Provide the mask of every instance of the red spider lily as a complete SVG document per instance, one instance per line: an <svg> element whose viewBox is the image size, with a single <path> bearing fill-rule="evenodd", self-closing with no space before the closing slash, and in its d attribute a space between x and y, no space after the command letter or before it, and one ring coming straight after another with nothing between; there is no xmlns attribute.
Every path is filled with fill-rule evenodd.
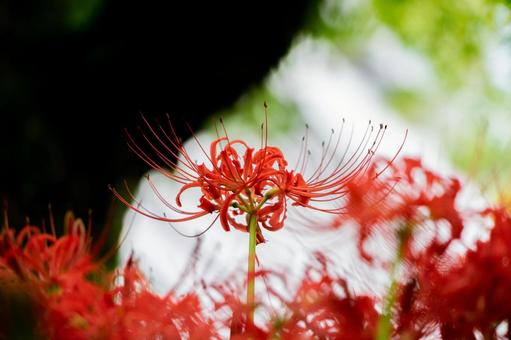
<svg viewBox="0 0 511 340"><path fill-rule="evenodd" d="M162 297L151 292L144 278L131 259L120 274L116 276L114 281L119 282L110 290L105 286L98 285L85 279L67 282L61 287L61 291L46 299L41 324L42 333L49 338L56 339L89 339L94 338L117 339L216 339L220 338L212 320L206 316L197 296L193 292L178 298L173 296L172 292Z"/></svg>
<svg viewBox="0 0 511 340"><path fill-rule="evenodd" d="M262 125L261 147L257 150L248 146L243 140L232 140L228 137L222 121L221 122L225 135L214 140L207 152L194 136L207 161L200 164L193 162L182 142L177 136L167 115L169 128L168 132L160 125L154 129L144 117L148 133L141 131L141 138L148 147L146 152L128 132L128 146L151 167L168 178L182 185L175 198L175 204L167 200L159 191L151 180L147 177L150 186L159 200L167 207L180 216L174 218L155 213L143 207L141 203L134 198L126 184L130 202L113 188L110 189L123 203L141 214L154 219L170 223L188 221L213 213L219 213L212 224L203 231L207 230L219 219L224 231L230 231L231 227L249 233L249 243L247 279L247 290L248 322L253 323L255 303L255 277L256 245L265 241L261 230L277 231L283 227L286 217L288 200L294 205L326 213L337 214L344 211L339 201L346 194L346 186L366 171L387 129L382 124L375 134L370 122L361 142L353 153L348 155L349 145L340 159L335 157L340 144L342 133L335 140L333 131L321 154L319 166L306 178L303 173L308 159L307 138L304 138L302 152L297 164L301 162L301 171L287 169L288 163L280 149L267 145L267 122ZM201 195L197 204L198 210L190 211L182 209L181 197L183 193L193 188L200 190ZM179 156L182 161L175 161Z"/></svg>
<svg viewBox="0 0 511 340"><path fill-rule="evenodd" d="M122 284L117 286L109 293L115 305L110 314L108 339L216 339L220 339L212 320L206 316L197 295L191 293L179 298L174 297L171 292L162 297L151 292L144 278L136 267L131 257L120 276Z"/></svg>
<svg viewBox="0 0 511 340"><path fill-rule="evenodd" d="M243 302L240 298L244 289L239 280L239 276L235 275L231 275L225 281L207 284L203 281L201 282L203 291L216 316L216 320L225 333L229 333L229 339L245 339L249 337L256 339L267 339L269 332L255 325L253 321L247 318L249 308L246 302ZM257 271L256 276L263 276L265 273ZM265 306L259 303L258 308L264 308Z"/></svg>
<svg viewBox="0 0 511 340"><path fill-rule="evenodd" d="M65 235L59 238L55 235L42 232L38 227L27 225L16 235L13 229L7 228L2 232L0 239L0 263L14 272L24 281L33 282L40 286L49 287L69 278L74 275L80 276L93 271L95 267L91 260L90 248L90 238L81 219L75 219L72 213L67 213L65 220Z"/></svg>
<svg viewBox="0 0 511 340"><path fill-rule="evenodd" d="M503 322L511 322L511 294L509 290L511 283L511 216L502 209L490 209L481 214L492 218L495 223L488 241L479 241L474 250L469 250L462 258L449 260L447 266L438 260L429 260L432 265L424 266L417 276L417 282L421 289L416 294L416 305L422 306L422 319L439 326L442 333L443 339L457 339L461 337L468 339L475 339L474 331L478 330L487 339L496 339L496 327Z"/></svg>
<svg viewBox="0 0 511 340"><path fill-rule="evenodd" d="M346 187L367 170L387 128L381 124L375 135L370 124L362 141L352 154L347 154L348 148L339 159L337 152L340 146L342 132L335 139L333 131L328 143L324 144L318 167L307 177L302 173L309 158L307 147L308 138L304 138L301 155L297 163L302 165L299 171L288 168L288 162L279 148L267 145L267 126L262 132L262 146L256 150L242 140L231 140L226 134L212 142L208 151L196 140L205 157L205 161L199 164L194 162L181 141L177 136L168 117L168 130L160 125L154 127L144 118L147 133L141 130L141 140L148 146L147 151L127 132L128 147L155 170L171 180L182 185L175 199L175 205L161 194L149 177L148 181L157 198L180 217L170 217L147 210L141 203L136 200L126 186L128 197L124 197L112 188L113 193L124 203L135 211L154 219L171 223L192 220L213 213L217 213L223 228L228 231L232 228L247 232L250 216L257 216L257 242L264 242L261 228L273 231L283 228L288 201L293 205L334 214L342 212L343 208L337 203L345 195ZM181 195L193 188L200 190L201 195L197 204L197 211L182 210ZM180 156L180 162L175 160Z"/></svg>
<svg viewBox="0 0 511 340"><path fill-rule="evenodd" d="M81 339L104 338L103 334L107 334L111 326L112 312L114 305L109 297L106 293L106 287L92 281L83 276L74 276L61 281L58 286L54 286L51 294L42 298L37 298L41 312L39 328L41 333L46 337L50 339Z"/></svg>
<svg viewBox="0 0 511 340"><path fill-rule="evenodd" d="M381 159L374 162L366 172L367 176L361 176L358 180L348 184L346 190L345 213L337 216L333 227L339 227L347 221L354 221L359 229L358 245L361 256L368 261L372 261L372 256L365 251L364 246L366 240L378 229L401 244L401 251L405 257L410 257L410 246L414 238L414 230L426 221L434 222L443 221L448 222L451 232L451 238L442 243L438 237L438 230L434 230L435 237L433 241L436 247L428 247L429 251L435 250L438 254L442 253L452 241L460 238L463 227L463 221L461 213L456 207L456 202L461 186L459 180L455 178L446 178L422 166L421 161L417 159L405 158L399 161ZM380 176L384 168L385 174Z"/></svg>
<svg viewBox="0 0 511 340"><path fill-rule="evenodd" d="M34 303L34 307L40 314L37 333L45 337L56 339L86 339L98 333L97 328L104 326L105 321L101 316L109 304L103 300L103 289L98 284L91 281L88 276L99 275L99 265L93 262L90 247L91 240L81 219L75 219L72 213L67 213L65 220L64 228L65 234L61 237L43 232L36 226L25 226L17 235L13 229L5 228L0 237L0 266L9 271L19 282L23 284Z"/></svg>
<svg viewBox="0 0 511 340"><path fill-rule="evenodd" d="M309 268L297 291L292 300L286 303L289 312L287 316L273 328L273 333L283 339L373 339L376 334L376 330L379 314L375 308L375 302L373 298L365 295L357 296L351 296L346 281L339 277L335 277L329 274L325 257L319 256L321 268L317 269ZM343 296L338 293L342 292Z"/></svg>
<svg viewBox="0 0 511 340"><path fill-rule="evenodd" d="M170 339L182 338L199 339L218 339L219 337L212 322L204 313L198 297L192 293L177 299L170 293L162 298L152 292L131 259L116 280L123 283L110 288L111 275L104 271L100 261L92 262L89 236L81 220L68 213L66 216L64 229L66 233L60 237L43 232L35 226L27 226L17 234L11 228L6 228L0 236L0 298L5 294L13 294L22 289L37 318L31 334L50 339L151 339L159 338ZM0 312L1 322L12 322L11 316ZM10 331L2 326L0 330L0 337Z"/></svg>
<svg viewBox="0 0 511 340"><path fill-rule="evenodd" d="M289 294L272 286L275 279L287 287L287 275L271 271L258 271L257 276L265 279L267 283L266 292L273 303L269 301L259 303L257 308L262 311L261 316L268 314L263 326L258 326L246 319L247 305L238 298L242 288L237 286L232 278L228 279L225 283L218 283L203 287L218 314L226 313L227 317L223 320L222 325L230 331L230 339L374 339L379 315L375 307L375 298L366 295L354 296L350 293L346 281L342 278L328 273L327 262L326 258L319 253L315 255L320 263L320 267L310 265L294 294ZM278 304L282 308L275 309L274 304ZM292 297L283 297L284 293Z"/></svg>
<svg viewBox="0 0 511 340"><path fill-rule="evenodd" d="M461 188L459 180L442 176L422 166L420 160L407 158L397 162L389 162L385 160L377 161L367 170L368 178L361 177L358 183L350 183L346 197L346 213L337 217L336 226L341 225L347 221L354 221L359 229L358 240L358 247L361 257L370 263L374 258L364 247L368 238L377 232L396 245L393 268L404 268L405 279L395 276L397 272L391 274L392 284L399 287L397 296L389 289L387 318L392 319L393 304L397 304L398 315L395 317L394 332L408 339L418 339L433 332L435 328L430 319L426 318L425 304L418 302L417 294L424 286L417 276L424 275L424 280L428 281L437 263L442 263L449 245L460 238L463 227L463 215L456 206L456 200ZM440 228L447 226L451 229L447 240L440 237ZM384 176L375 176L382 167L386 170ZM385 321L387 326L391 327L390 321Z"/></svg>

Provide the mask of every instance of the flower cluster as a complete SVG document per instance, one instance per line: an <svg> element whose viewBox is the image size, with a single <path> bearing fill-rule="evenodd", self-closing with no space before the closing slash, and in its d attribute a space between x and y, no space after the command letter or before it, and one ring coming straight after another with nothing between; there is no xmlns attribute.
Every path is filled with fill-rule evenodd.
<svg viewBox="0 0 511 340"><path fill-rule="evenodd" d="M10 338L19 336L23 330L30 338L69 339L171 339L182 338L205 339L218 338L216 328L212 326L212 321L205 315L197 296L193 293L176 299L171 292L162 298L152 292L131 259L124 269L114 275L107 272L100 261L94 261L90 246L91 240L83 222L70 214L66 215L64 228L65 234L61 237L43 232L40 228L28 225L17 233L11 228L5 228L0 235L0 298L9 304L11 308L5 313L0 313L0 337ZM17 326L17 318L29 319L30 314L34 319L33 324L27 323ZM18 315L15 311L25 304L29 315ZM13 299L21 294L23 299Z"/></svg>
<svg viewBox="0 0 511 340"><path fill-rule="evenodd" d="M316 262L307 269L296 289L279 290L273 283L275 278L288 287L286 273L258 271L255 276L266 279L269 299L258 298L255 307L258 317L251 321L246 312L254 307L240 297L244 288L233 283L242 276L235 273L227 282L211 283L179 297L172 291L162 297L153 293L132 259L119 271L111 273L105 270L101 260L94 260L89 234L82 221L69 214L65 218L64 236L58 237L31 225L17 232L5 227L0 236L0 300L11 306L0 313L0 336L20 335L16 321L21 305L25 322L22 328L33 328L31 335L55 339L220 339L228 336L232 339L386 339L391 338L414 339L432 338L451 339L511 339L509 323L511 312L511 214L503 208L493 207L470 211L458 207L457 197L462 188L460 180L447 178L424 167L419 160L406 158L400 161L377 160L367 171L358 181L359 186L347 185L345 213L335 217L334 227L341 228L348 222L358 228L361 258L372 266L378 266L379 253L368 253L365 248L369 237L379 232L386 240L394 239L396 253L388 296L375 296L369 293L355 294L358 279L348 273L336 274L336 265L321 254L316 254ZM478 222L489 236L460 252L464 242L463 236L468 224ZM384 168L386 176L373 177ZM379 209L374 209L376 199Z"/></svg>
<svg viewBox="0 0 511 340"><path fill-rule="evenodd" d="M485 339L503 338L507 324L507 339L511 335L509 331L511 295L507 288L511 283L511 269L509 261L511 254L511 216L505 208L491 207L481 211L461 209L457 203L462 187L458 178L448 178L424 167L418 159L405 158L390 165L386 160L377 160L368 171L373 173L384 167L387 173L373 181L363 180L350 187L346 199L346 214L337 216L333 224L336 229L354 221L358 231L358 247L361 257L371 264L376 257L386 265L389 259L381 259L381 248L376 248L378 252L369 253L367 246L371 237L378 234L395 246L393 266L395 274L389 293L389 304L388 325L391 335L408 339L420 339L427 336L445 339L476 339L476 333L482 334ZM488 241L480 241L464 253L459 250L468 248L462 236L469 223L478 224L482 233L491 228Z"/></svg>

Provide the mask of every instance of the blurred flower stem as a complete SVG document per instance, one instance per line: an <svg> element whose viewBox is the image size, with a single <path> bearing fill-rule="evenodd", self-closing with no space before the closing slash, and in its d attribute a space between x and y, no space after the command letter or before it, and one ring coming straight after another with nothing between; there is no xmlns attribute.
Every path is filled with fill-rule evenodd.
<svg viewBox="0 0 511 340"><path fill-rule="evenodd" d="M398 236L398 247L396 257L391 266L390 274L391 276L391 283L386 298L385 297L383 312L380 317L377 330L376 339L379 340L386 340L391 339L392 327L391 323L392 319L392 308L397 299L398 281L397 279L399 267L404 258L405 246L409 239L411 233L411 229L409 225L405 225L397 232Z"/></svg>

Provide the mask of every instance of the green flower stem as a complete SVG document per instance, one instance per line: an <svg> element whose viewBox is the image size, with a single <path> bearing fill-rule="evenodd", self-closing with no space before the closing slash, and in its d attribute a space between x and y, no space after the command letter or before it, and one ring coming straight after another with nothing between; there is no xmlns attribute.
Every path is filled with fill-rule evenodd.
<svg viewBox="0 0 511 340"><path fill-rule="evenodd" d="M391 273L391 284L388 292L386 297L383 312L378 322L376 340L387 340L391 338L391 334L392 308L396 300L397 296L397 282L396 275L397 271L398 263L394 263L392 267Z"/></svg>
<svg viewBox="0 0 511 340"><path fill-rule="evenodd" d="M412 225L404 225L398 232L398 248L397 255L391 267L391 284L385 300L383 311L378 323L377 332L375 339L380 340L387 340L391 338L392 328L392 309L397 299L398 287L398 277L397 277L400 265L404 259L405 245L411 234Z"/></svg>
<svg viewBox="0 0 511 340"><path fill-rule="evenodd" d="M257 214L251 214L249 221L249 250L248 261L247 284L247 296L248 318L249 322L253 323L254 319L255 299L255 274L256 246L257 224Z"/></svg>

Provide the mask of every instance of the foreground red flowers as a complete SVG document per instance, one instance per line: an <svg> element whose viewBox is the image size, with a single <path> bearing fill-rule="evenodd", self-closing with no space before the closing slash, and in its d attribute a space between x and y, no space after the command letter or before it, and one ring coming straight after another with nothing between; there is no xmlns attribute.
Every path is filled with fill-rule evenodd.
<svg viewBox="0 0 511 340"><path fill-rule="evenodd" d="M353 296L345 279L328 273L327 261L321 254L317 254L319 266L309 267L295 295L291 300L285 303L289 314L272 330L273 334L285 339L315 339L320 338L343 339L374 339L379 315L375 307L375 298L365 295Z"/></svg>
<svg viewBox="0 0 511 340"><path fill-rule="evenodd" d="M210 339L219 337L211 319L205 315L197 295L191 294L177 298L171 293L161 297L151 292L144 278L130 259L124 269L117 273L107 273L101 262L94 261L90 248L90 239L81 220L76 220L69 213L66 217L65 227L66 233L61 237L43 232L36 226L25 226L17 235L12 228L4 228L0 238L0 297L23 293L35 318L34 324L23 324L31 338L70 339ZM7 313L0 313L0 337L15 337L19 335L19 329L11 329L19 315Z"/></svg>
<svg viewBox="0 0 511 340"><path fill-rule="evenodd" d="M463 187L458 179L445 177L425 167L419 160L406 158L400 161L377 160L355 181L346 186L343 214L333 216L335 220L319 229L356 227L360 258L374 271L390 267L388 294L375 296L371 291L361 290L368 277L340 269L323 254L318 253L295 288L290 287L287 274L271 271L253 272L254 277L265 278L267 295L251 302L243 300L244 280L236 273L226 281L192 288L190 292L179 295L172 291L163 296L153 293L132 258L117 272L108 272L103 264L104 260L96 260L88 230L81 221L68 214L64 223L64 233L61 237L29 225L17 232L6 223L0 235L0 303L4 308L0 309L0 338L99 339L309 339L511 339L511 214L503 207L493 206L478 210L459 207L458 197ZM464 233L475 226L487 235L473 245L465 244ZM252 311L257 311L257 319L249 317ZM374 176L386 168L385 175Z"/></svg>
<svg viewBox="0 0 511 340"><path fill-rule="evenodd" d="M426 325L435 325L444 339L476 339L475 332L479 332L486 339L510 338L511 332L509 325L511 321L511 267L509 259L511 258L511 215L503 209L490 209L480 213L481 218L490 218L493 225L489 239L484 242L479 240L474 249L469 249L464 256L453 256L444 251L439 251L437 246L433 244L420 254L414 264L413 269L402 289L400 306L402 315L402 330L417 340L420 336L428 334ZM502 332L503 326L507 325L507 334ZM500 335L498 331L499 325L501 330Z"/></svg>

